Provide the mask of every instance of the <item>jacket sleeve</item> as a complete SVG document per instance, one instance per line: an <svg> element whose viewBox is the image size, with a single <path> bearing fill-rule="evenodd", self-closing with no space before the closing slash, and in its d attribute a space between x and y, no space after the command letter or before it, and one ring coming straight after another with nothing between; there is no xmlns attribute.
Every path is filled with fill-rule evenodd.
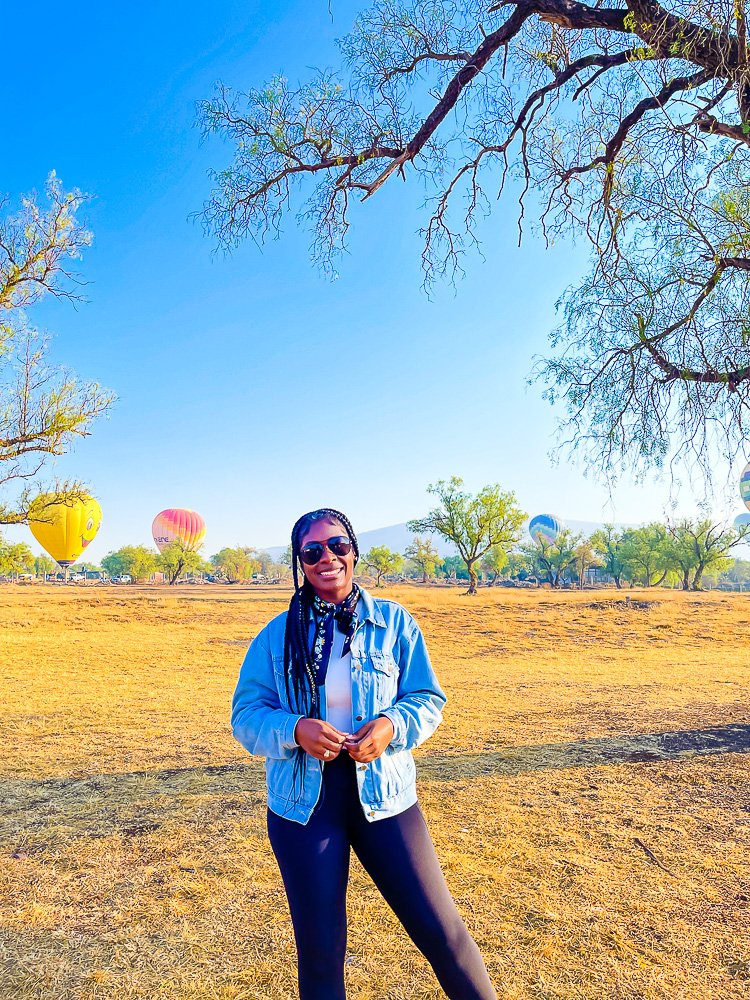
<svg viewBox="0 0 750 1000"><path fill-rule="evenodd" d="M399 672L398 692L395 704L379 713L389 718L394 728L394 735L389 745L390 750L410 750L427 740L442 721L442 711L447 699L438 682L431 664L425 641L416 622L408 616L396 649Z"/></svg>
<svg viewBox="0 0 750 1000"><path fill-rule="evenodd" d="M281 704L274 676L273 660L265 635L262 631L252 642L242 664L237 685L233 696L231 722L234 737L249 753L269 758L290 758L298 747L294 738L294 729L301 716L285 710Z"/></svg>

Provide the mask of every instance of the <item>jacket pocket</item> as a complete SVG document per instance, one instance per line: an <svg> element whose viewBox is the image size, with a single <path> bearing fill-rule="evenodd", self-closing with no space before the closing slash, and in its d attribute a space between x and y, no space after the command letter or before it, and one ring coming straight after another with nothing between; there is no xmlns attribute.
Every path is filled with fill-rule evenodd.
<svg viewBox="0 0 750 1000"><path fill-rule="evenodd" d="M386 801L394 798L414 786L416 778L416 771L414 762L411 752L404 750L392 752L387 751L368 765L368 775L370 783L371 794L375 805L381 805Z"/></svg>
<svg viewBox="0 0 750 1000"><path fill-rule="evenodd" d="M372 692L372 713L373 717L380 711L391 706L395 703L397 696L399 672L397 664L392 654L375 650L367 654L367 663L370 668L369 675Z"/></svg>

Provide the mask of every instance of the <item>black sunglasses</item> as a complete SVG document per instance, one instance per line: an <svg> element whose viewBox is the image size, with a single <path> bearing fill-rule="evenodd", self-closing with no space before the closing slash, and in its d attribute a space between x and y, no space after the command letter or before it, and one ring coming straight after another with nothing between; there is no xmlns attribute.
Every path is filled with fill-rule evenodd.
<svg viewBox="0 0 750 1000"><path fill-rule="evenodd" d="M315 565L321 558L326 547L336 556L344 556L349 554L352 549L352 542L347 536L335 536L328 539L324 542L317 541L308 543L300 550L299 557L302 562L306 565Z"/></svg>

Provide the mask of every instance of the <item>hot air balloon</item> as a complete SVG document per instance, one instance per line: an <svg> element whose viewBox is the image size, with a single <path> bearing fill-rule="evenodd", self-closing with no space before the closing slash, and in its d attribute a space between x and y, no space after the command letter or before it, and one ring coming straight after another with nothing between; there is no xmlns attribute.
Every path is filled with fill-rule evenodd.
<svg viewBox="0 0 750 1000"><path fill-rule="evenodd" d="M735 518L733 523L735 528L739 530L745 528L750 525L750 513L742 513Z"/></svg>
<svg viewBox="0 0 750 1000"><path fill-rule="evenodd" d="M161 553L167 545L177 540L188 550L195 551L200 545L205 535L206 527L204 520L197 512L188 509L176 508L172 508L161 511L155 518L152 525L152 532L155 544Z"/></svg>
<svg viewBox="0 0 750 1000"><path fill-rule="evenodd" d="M530 535L535 542L541 541L549 545L553 544L562 530L562 523L553 515L542 514L534 517L529 523L528 530Z"/></svg>
<svg viewBox="0 0 750 1000"><path fill-rule="evenodd" d="M92 497L84 495L75 500L66 500L62 495L58 501L55 494L42 494L32 503L29 527L35 539L61 567L67 567L76 562L83 551L95 537L101 525L102 513L99 503Z"/></svg>
<svg viewBox="0 0 750 1000"><path fill-rule="evenodd" d="M750 509L750 463L748 463L743 470L740 479L739 485L741 497L748 509Z"/></svg>

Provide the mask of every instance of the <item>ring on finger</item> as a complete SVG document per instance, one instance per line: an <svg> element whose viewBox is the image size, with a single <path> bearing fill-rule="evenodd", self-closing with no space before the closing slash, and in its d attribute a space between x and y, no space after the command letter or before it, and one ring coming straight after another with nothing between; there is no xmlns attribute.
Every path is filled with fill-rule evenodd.
<svg viewBox="0 0 750 1000"><path fill-rule="evenodd" d="M323 757L327 759L331 756L331 752L330 749L326 748L323 754Z"/></svg>

